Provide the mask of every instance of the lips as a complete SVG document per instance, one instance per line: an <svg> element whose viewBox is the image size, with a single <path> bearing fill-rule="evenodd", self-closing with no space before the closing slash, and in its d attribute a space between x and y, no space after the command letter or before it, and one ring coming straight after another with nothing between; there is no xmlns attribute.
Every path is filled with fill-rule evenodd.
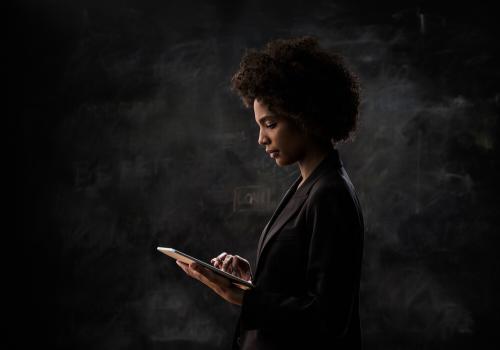
<svg viewBox="0 0 500 350"><path fill-rule="evenodd" d="M269 154L271 158L276 158L278 156L279 152L278 150L267 150L266 152Z"/></svg>

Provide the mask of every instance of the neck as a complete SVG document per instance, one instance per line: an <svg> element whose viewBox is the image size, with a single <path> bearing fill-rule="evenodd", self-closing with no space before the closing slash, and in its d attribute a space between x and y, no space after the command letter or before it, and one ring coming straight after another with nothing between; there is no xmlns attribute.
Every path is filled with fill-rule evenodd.
<svg viewBox="0 0 500 350"><path fill-rule="evenodd" d="M329 151L329 149L316 147L309 150L302 159L298 161L298 164L300 171L302 179L301 183L299 184L299 188L303 184L320 162L325 158Z"/></svg>

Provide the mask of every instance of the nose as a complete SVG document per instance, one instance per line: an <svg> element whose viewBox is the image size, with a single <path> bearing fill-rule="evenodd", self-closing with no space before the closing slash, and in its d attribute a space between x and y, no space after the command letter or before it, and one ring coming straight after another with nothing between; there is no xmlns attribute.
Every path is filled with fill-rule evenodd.
<svg viewBox="0 0 500 350"><path fill-rule="evenodd" d="M267 135L260 129L259 132L258 143L263 146L269 144L269 139Z"/></svg>

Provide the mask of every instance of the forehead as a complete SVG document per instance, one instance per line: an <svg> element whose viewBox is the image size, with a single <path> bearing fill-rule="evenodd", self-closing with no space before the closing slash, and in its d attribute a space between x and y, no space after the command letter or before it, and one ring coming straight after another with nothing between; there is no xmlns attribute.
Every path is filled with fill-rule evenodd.
<svg viewBox="0 0 500 350"><path fill-rule="evenodd" d="M274 112L273 114L266 105L260 102L256 99L255 98L253 106L254 110L255 118L257 122L265 120L267 118L274 116Z"/></svg>

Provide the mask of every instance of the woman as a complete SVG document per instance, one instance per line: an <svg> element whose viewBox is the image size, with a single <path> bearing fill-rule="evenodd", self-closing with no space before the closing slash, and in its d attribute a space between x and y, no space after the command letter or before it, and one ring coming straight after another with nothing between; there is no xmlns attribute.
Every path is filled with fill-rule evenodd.
<svg viewBox="0 0 500 350"><path fill-rule="evenodd" d="M364 229L362 212L353 186L342 164L335 144L349 139L356 128L358 116L359 92L357 80L348 70L340 57L321 48L314 37L272 40L261 50L251 50L245 53L238 70L232 78L232 87L241 97L246 107L252 107L259 130L258 142L279 166L298 164L300 175L287 191L263 232L258 245L256 269L253 275L249 262L240 256L223 253L211 260L214 266L252 282L255 288L244 291L199 265L178 263L188 275L199 280L229 302L242 307L233 343L233 349L290 349L295 348L362 349L358 305Z"/></svg>

